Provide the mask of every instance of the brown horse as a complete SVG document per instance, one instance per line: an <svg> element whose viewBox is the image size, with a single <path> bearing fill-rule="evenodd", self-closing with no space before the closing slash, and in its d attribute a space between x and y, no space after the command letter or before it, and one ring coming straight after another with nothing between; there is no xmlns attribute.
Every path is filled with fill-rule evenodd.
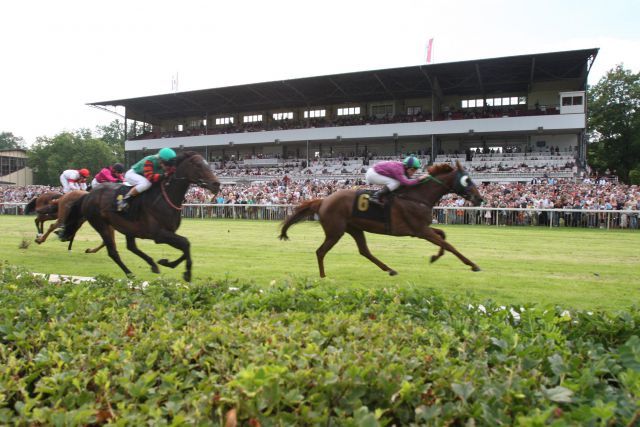
<svg viewBox="0 0 640 427"><path fill-rule="evenodd" d="M85 218L101 236L111 258L129 277L132 273L122 261L115 247L114 229L125 235L128 249L146 261L151 267L152 272L159 273L159 268L154 260L139 249L135 243L136 238L151 239L158 243L165 243L182 251L183 255L174 261L162 259L157 262L161 265L174 268L186 259L186 270L182 277L187 281L191 280L192 261L190 254L190 243L186 238L175 233L181 222L181 204L191 183L208 189L215 193L219 190L220 183L202 156L194 152L184 152L177 157L175 173L134 198L131 203L130 212L125 213L117 212L115 208L115 200L121 185L105 183L96 188L73 204L60 237L64 241L72 239Z"/></svg>
<svg viewBox="0 0 640 427"><path fill-rule="evenodd" d="M36 243L40 244L44 243L52 232L63 225L70 211L72 205L78 200L88 193L87 191L79 190L73 190L57 198L50 200L49 209L55 208L56 222L50 225L46 233L38 235L35 240ZM94 253L100 250L104 245L103 243L95 248L90 248L85 250L86 253ZM69 239L68 251L72 250L73 239Z"/></svg>
<svg viewBox="0 0 640 427"><path fill-rule="evenodd" d="M464 263L470 266L473 271L480 271L479 267L456 250L452 245L445 241L445 233L441 230L430 227L432 220L432 209L444 195L453 192L472 202L477 207L483 200L477 188L458 161L455 168L447 164L434 165L429 170L430 176L417 185L398 189L390 207L390 225L369 219L353 216L354 206L360 206L362 211L368 209L369 194L350 189L340 190L323 199L316 199L304 202L297 207L292 214L284 220L279 238L283 240L288 240L287 231L291 225L317 214L325 233L325 240L316 252L321 277L325 277L324 264L324 257L346 232L352 236L356 242L360 254L391 275L398 273L371 254L367 245L364 232L368 232L398 236L410 236L425 239L440 247L438 254L431 257L431 262L436 261L447 250L455 255Z"/></svg>
<svg viewBox="0 0 640 427"><path fill-rule="evenodd" d="M25 214L28 214L32 212L36 212L35 224L37 231L37 236L38 238L44 233L44 222L57 219L57 204L53 202L62 197L62 193L58 192L46 192L34 198L25 206Z"/></svg>

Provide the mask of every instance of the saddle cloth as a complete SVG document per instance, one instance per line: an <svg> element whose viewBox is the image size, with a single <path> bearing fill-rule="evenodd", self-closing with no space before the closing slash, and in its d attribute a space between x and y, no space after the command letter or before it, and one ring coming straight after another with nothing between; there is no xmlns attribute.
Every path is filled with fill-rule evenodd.
<svg viewBox="0 0 640 427"><path fill-rule="evenodd" d="M384 223L387 233L390 228L390 218L391 206L393 202L393 197L386 196L384 200L384 205L382 206L376 203L372 203L369 199L376 192L373 190L357 190L356 196L352 210L352 216L355 217Z"/></svg>

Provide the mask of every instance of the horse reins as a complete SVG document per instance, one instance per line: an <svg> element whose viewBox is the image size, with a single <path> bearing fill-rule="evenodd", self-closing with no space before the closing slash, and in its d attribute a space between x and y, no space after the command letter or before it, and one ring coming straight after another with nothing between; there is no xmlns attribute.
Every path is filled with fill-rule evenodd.
<svg viewBox="0 0 640 427"><path fill-rule="evenodd" d="M166 192L164 183L161 183L160 185L162 194L165 200L169 205L171 207L174 209L179 211L183 209L183 207L182 205L178 206L175 205L169 198Z"/></svg>
<svg viewBox="0 0 640 427"><path fill-rule="evenodd" d="M409 197L402 197L406 195L405 194L401 194L396 197L403 199L404 200L405 200L420 204L427 207L428 208L432 208L435 206L424 202L424 201L417 199L416 199ZM429 176L422 180L422 183L426 183L428 181L433 181L441 185L447 189L449 191L453 190L452 189L451 187L447 185L442 181L434 176L429 175Z"/></svg>

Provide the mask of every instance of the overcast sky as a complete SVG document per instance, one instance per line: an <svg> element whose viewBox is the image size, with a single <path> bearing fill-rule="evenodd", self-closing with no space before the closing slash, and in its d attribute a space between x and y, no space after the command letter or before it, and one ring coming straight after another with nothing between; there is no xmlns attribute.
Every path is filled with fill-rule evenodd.
<svg viewBox="0 0 640 427"><path fill-rule="evenodd" d="M347 72L424 64L427 40L434 38L433 62L437 63L576 49L601 48L588 81L593 85L609 70L620 63L634 72L640 71L640 0L537 0L533 1L501 0L438 1L378 0L354 1L340 0L216 1L112 0L108 1L32 0L7 0L0 2L0 83L0 132L11 132L31 145L38 136L52 137L65 130L90 128L111 122L117 116L85 105L93 102L160 94L172 92L172 76L178 73L178 90L182 91Z"/></svg>

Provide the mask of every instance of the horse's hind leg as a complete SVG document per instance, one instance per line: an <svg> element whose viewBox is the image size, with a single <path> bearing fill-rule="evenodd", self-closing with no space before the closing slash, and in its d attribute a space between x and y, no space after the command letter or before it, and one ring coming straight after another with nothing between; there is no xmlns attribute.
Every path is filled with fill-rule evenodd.
<svg viewBox="0 0 640 427"><path fill-rule="evenodd" d="M100 245L94 248L87 248L85 251L85 253L95 253L97 252L104 247L105 247L105 245L104 240ZM112 239L115 242L114 230L113 227L110 227L110 231ZM70 251L71 245L71 244L70 244L69 249Z"/></svg>
<svg viewBox="0 0 640 427"><path fill-rule="evenodd" d="M44 223L43 221L41 222L37 215L34 221L37 231L37 237L40 237L43 233L43 227Z"/></svg>
<svg viewBox="0 0 640 427"><path fill-rule="evenodd" d="M447 250L457 256L462 262L471 267L473 271L480 271L480 268L474 263L463 255L458 251L450 244L443 239L439 233L430 227L426 227L424 231L424 235L420 237L422 237L443 249Z"/></svg>
<svg viewBox="0 0 640 427"><path fill-rule="evenodd" d="M440 245L439 252L435 255L431 256L430 263L434 263L436 261L442 256L443 256L445 252L444 248ZM444 240L446 239L444 231L435 228L431 228L431 230L432 230L437 234Z"/></svg>
<svg viewBox="0 0 640 427"><path fill-rule="evenodd" d="M365 236L363 231L359 229L352 227L348 227L346 231L354 238L358 247L360 254L368 259L375 264L381 269L388 272L392 276L397 274L397 272L389 267L374 256L371 253L367 245Z"/></svg>
<svg viewBox="0 0 640 427"><path fill-rule="evenodd" d="M138 248L136 244L135 237L127 235L126 237L127 247L130 251L137 255L147 262L151 267L152 273L160 273L159 269L157 265L152 258ZM113 234L113 230L110 226L112 234Z"/></svg>
<svg viewBox="0 0 640 427"><path fill-rule="evenodd" d="M90 219L89 221L95 230L100 234L107 249L109 257L124 271L127 276L132 276L132 273L126 266L122 261L116 248L112 227L96 219Z"/></svg>
<svg viewBox="0 0 640 427"><path fill-rule="evenodd" d="M326 277L324 267L324 258L334 245L341 239L345 232L346 224L339 222L335 222L331 224L325 223L320 220L325 233L325 239L321 246L316 250L316 254L319 268L320 276L322 278Z"/></svg>

